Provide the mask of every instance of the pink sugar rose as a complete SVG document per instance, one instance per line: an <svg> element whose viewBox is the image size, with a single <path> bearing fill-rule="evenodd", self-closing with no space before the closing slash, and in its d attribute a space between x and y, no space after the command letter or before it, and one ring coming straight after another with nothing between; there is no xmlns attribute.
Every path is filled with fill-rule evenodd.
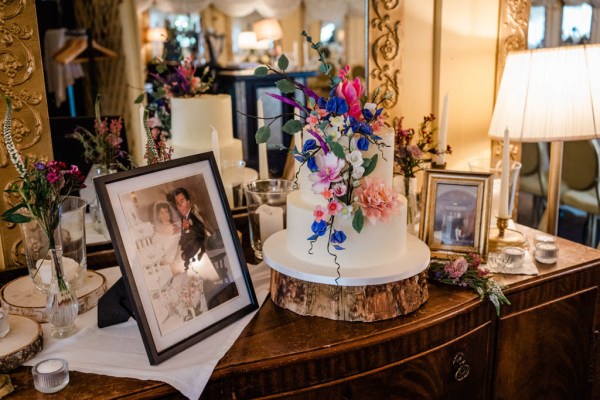
<svg viewBox="0 0 600 400"><path fill-rule="evenodd" d="M341 98L345 99L347 103L349 108L348 115L357 118L362 118L362 110L360 102L360 99L364 92L364 87L363 87L359 78L355 78L354 81L348 81L347 79L343 79L338 85L336 89L336 95Z"/></svg>
<svg viewBox="0 0 600 400"><path fill-rule="evenodd" d="M458 279L468 270L468 264L464 257L460 257L454 261L447 264L444 269L451 279Z"/></svg>
<svg viewBox="0 0 600 400"><path fill-rule="evenodd" d="M398 212L400 202L396 193L388 186L379 180L372 180L366 177L361 185L356 189L355 194L357 199L357 203L361 208L364 215L373 226L379 219L385 223L390 223L392 215Z"/></svg>

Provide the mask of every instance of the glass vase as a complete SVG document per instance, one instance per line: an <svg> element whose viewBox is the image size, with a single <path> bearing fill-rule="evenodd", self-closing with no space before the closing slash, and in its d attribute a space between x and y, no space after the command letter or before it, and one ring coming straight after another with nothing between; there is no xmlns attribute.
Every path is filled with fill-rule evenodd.
<svg viewBox="0 0 600 400"><path fill-rule="evenodd" d="M417 190L417 178L404 176L403 179L403 184L401 187L401 193L407 198L407 232L414 235L418 235L418 227L420 216L420 205L418 201Z"/></svg>
<svg viewBox="0 0 600 400"><path fill-rule="evenodd" d="M54 233L54 242L63 246L62 265L65 278L74 288L81 285L85 276L87 268L87 262L85 232L85 214L86 202L79 197L67 196L60 207L59 226ZM51 269L50 244L47 236L36 219L29 222L18 224L23 240L23 251L29 274L36 288L41 292L47 292L51 283L52 273Z"/></svg>
<svg viewBox="0 0 600 400"><path fill-rule="evenodd" d="M51 325L51 335L56 338L65 338L71 335L77 331L77 327L75 323L78 314L79 306L75 291L64 277L62 250L60 245L55 248L48 249L51 261L51 268L52 274L51 283L48 291L46 307L46 312L48 321Z"/></svg>
<svg viewBox="0 0 600 400"><path fill-rule="evenodd" d="M97 194L95 194L94 201L90 205L90 214L92 218L93 226L94 230L99 234L103 235L108 238L109 236L108 231L99 200ZM95 165L95 174L92 179L117 172L117 169L101 165Z"/></svg>

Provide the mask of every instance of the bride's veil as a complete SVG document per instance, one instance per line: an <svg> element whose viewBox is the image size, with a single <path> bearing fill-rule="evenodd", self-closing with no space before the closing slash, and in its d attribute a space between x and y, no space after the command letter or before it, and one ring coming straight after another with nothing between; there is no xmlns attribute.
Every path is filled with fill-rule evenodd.
<svg viewBox="0 0 600 400"><path fill-rule="evenodd" d="M176 226L180 229L181 227L181 219L178 213L174 207L170 203L166 201L157 201L153 207L153 222L155 227L156 227L162 224L159 214L161 208L166 208L169 210L170 218L170 222Z"/></svg>

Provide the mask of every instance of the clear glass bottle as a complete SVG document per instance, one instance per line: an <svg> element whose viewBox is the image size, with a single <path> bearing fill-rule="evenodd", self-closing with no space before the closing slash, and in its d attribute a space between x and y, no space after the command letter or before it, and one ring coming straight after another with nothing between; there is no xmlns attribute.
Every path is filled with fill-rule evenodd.
<svg viewBox="0 0 600 400"><path fill-rule="evenodd" d="M77 330L75 323L79 309L78 301L74 290L65 278L62 263L62 246L56 246L49 250L52 264L52 277L47 299L46 310L48 321L51 325L51 335L56 338L65 338L74 334Z"/></svg>

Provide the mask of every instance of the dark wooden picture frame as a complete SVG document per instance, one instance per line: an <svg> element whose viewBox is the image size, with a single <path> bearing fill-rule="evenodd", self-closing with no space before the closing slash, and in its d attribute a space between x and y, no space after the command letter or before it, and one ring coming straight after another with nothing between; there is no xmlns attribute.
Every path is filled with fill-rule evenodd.
<svg viewBox="0 0 600 400"><path fill-rule="evenodd" d="M488 242L492 195L492 175L487 173L475 173L471 172L436 170L425 170L422 191L421 221L419 229L419 236L429 247L434 258L449 258L455 255L462 255L470 253L478 253L486 261L488 250Z"/></svg>
<svg viewBox="0 0 600 400"><path fill-rule="evenodd" d="M209 152L95 178L95 185L121 271L126 292L151 364L158 364L218 331L259 307L213 154Z"/></svg>

